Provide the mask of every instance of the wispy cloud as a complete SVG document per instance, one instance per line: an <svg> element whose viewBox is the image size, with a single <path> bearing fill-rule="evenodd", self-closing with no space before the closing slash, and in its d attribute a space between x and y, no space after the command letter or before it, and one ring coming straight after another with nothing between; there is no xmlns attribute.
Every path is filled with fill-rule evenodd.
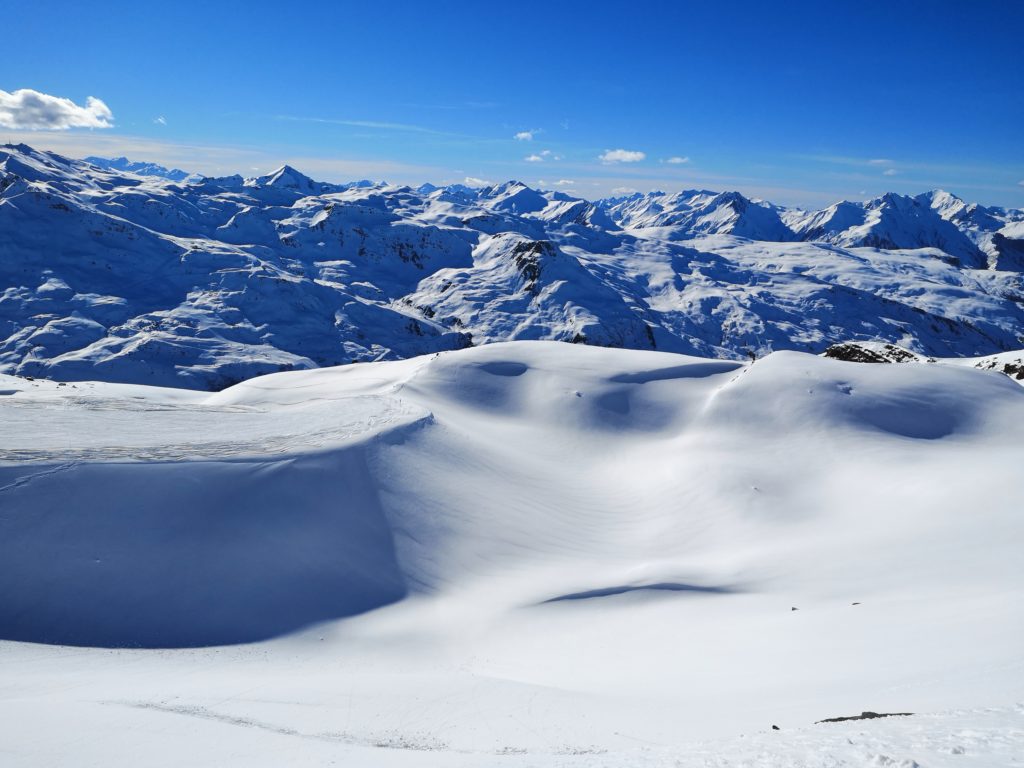
<svg viewBox="0 0 1024 768"><path fill-rule="evenodd" d="M525 131L520 131L514 134L513 138L517 141L532 141L537 131L533 130L523 130Z"/></svg>
<svg viewBox="0 0 1024 768"><path fill-rule="evenodd" d="M467 110L482 110L493 109L501 105L497 102L493 101L476 101L470 100L453 103L421 103L407 102L397 105L405 108L452 111Z"/></svg>
<svg viewBox="0 0 1024 768"><path fill-rule="evenodd" d="M21 89L11 92L0 90L0 127L17 130L66 130L72 128L113 128L113 114L107 105L99 98L88 97L84 106L76 104L70 99L46 94L30 89Z"/></svg>
<svg viewBox="0 0 1024 768"><path fill-rule="evenodd" d="M144 160L211 176L219 176L237 173L248 175L254 170L265 173L286 163L319 180L337 182L368 178L400 183L415 184L447 178L453 173L450 168L406 163L385 159L366 157L356 159L296 154L280 149L240 145L192 144L98 131L51 131L47 132L7 131L0 133L0 139L26 143L38 149L48 150L78 158L94 155L106 157L126 156L134 160Z"/></svg>
<svg viewBox="0 0 1024 768"><path fill-rule="evenodd" d="M638 191L634 188L630 187L620 187L622 186L611 189L611 193L614 195L625 195L634 194Z"/></svg>
<svg viewBox="0 0 1024 768"><path fill-rule="evenodd" d="M167 125L167 119L163 116L157 116L152 122L159 125Z"/></svg>
<svg viewBox="0 0 1024 768"><path fill-rule="evenodd" d="M543 150L538 153L531 154L523 159L527 162L536 163L548 161L558 161L562 160L562 156L556 154L550 150Z"/></svg>
<svg viewBox="0 0 1024 768"><path fill-rule="evenodd" d="M690 158L687 156L673 156L664 161L669 164L677 165L690 163Z"/></svg>
<svg viewBox="0 0 1024 768"><path fill-rule="evenodd" d="M340 119L286 115L275 115L276 119L287 121L339 125L350 127L365 128L390 131L418 133L439 136L455 136L455 134L418 125L377 121Z"/></svg>
<svg viewBox="0 0 1024 768"><path fill-rule="evenodd" d="M894 168L889 168L884 171L882 175L890 177L893 176L898 175L899 171Z"/></svg>
<svg viewBox="0 0 1024 768"><path fill-rule="evenodd" d="M491 186L493 182L476 177L466 176L464 179L463 183L468 186L478 187Z"/></svg>
<svg viewBox="0 0 1024 768"><path fill-rule="evenodd" d="M894 161L890 159L857 157L838 155L804 155L794 155L799 159L836 165L841 165L865 168L871 166L886 166L893 165Z"/></svg>
<svg viewBox="0 0 1024 768"><path fill-rule="evenodd" d="M573 186L576 182L572 180L565 179L561 179L555 182L555 186Z"/></svg>
<svg viewBox="0 0 1024 768"><path fill-rule="evenodd" d="M642 161L646 158L646 154L641 151L619 149L607 150L597 158L604 164L625 163L633 163Z"/></svg>

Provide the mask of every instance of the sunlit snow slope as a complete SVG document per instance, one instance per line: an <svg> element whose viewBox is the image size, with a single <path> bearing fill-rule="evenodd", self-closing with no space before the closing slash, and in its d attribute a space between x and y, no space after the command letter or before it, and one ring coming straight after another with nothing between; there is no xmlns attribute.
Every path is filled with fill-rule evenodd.
<svg viewBox="0 0 1024 768"><path fill-rule="evenodd" d="M145 749L147 765L182 765L201 755L216 764L488 765L703 765L716 763L850 765L938 764L968 750L959 765L991 765L1020 751L1024 580L1019 476L1024 457L1024 387L1004 374L945 364L863 365L784 351L750 363L542 342L516 342L391 362L274 374L212 394L108 384L58 384L6 376L0 382L0 634L0 672L5 764L34 766L74 749L82 764L123 764ZM812 725L818 719L864 711L951 713L877 725Z"/></svg>
<svg viewBox="0 0 1024 768"><path fill-rule="evenodd" d="M287 166L257 178L188 176L120 158L95 165L17 144L0 146L0 372L69 381L98 380L215 390L264 373L414 356L500 341L551 340L739 359L783 349L818 353L837 341L890 342L933 356L975 356L1019 349L1024 339L1024 211L972 205L944 191L837 204L819 212L786 209L733 192L654 193L594 202L512 181L481 188L320 183Z"/></svg>

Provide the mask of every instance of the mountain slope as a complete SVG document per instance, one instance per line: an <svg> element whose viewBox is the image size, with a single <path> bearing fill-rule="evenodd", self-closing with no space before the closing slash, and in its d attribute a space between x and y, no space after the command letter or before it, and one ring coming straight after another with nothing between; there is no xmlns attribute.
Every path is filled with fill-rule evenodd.
<svg viewBox="0 0 1024 768"><path fill-rule="evenodd" d="M801 238L833 243L844 246L866 246L893 250L929 247L936 248L959 260L967 267L984 267L984 257L977 245L961 230L920 198L911 198L890 193L864 203L860 209L862 217L857 216L850 203L832 207L830 216L823 220L818 216L812 216L797 226L796 233Z"/></svg>
<svg viewBox="0 0 1024 768"><path fill-rule="evenodd" d="M629 228L670 227L675 229L679 237L712 234L729 234L759 240L782 241L794 239L793 234L783 222L776 207L764 203L752 201L737 192L716 193L703 191L683 191L673 195L654 193L644 196L635 196L610 206L607 210L612 219Z"/></svg>
<svg viewBox="0 0 1024 768"><path fill-rule="evenodd" d="M288 166L254 179L189 177L181 182L124 172L12 144L0 151L0 371L70 380L95 378L211 389L271 371L412 356L505 339L548 339L739 358L783 348L816 352L846 340L892 342L931 356L979 355L1018 348L1024 327L1023 212L972 207L943 192L910 198L889 195L867 203L842 203L820 212L791 211L733 193L655 193L596 203L511 182L484 188L321 183Z"/></svg>

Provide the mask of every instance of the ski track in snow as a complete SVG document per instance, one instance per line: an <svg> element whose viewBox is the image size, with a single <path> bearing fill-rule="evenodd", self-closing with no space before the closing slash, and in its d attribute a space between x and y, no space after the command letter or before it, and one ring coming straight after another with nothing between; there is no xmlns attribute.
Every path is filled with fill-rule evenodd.
<svg viewBox="0 0 1024 768"><path fill-rule="evenodd" d="M205 707L152 702L113 701L101 703L197 718L236 727L257 729L276 735L356 747L444 754L446 760L462 755L466 765L489 765L478 760L486 754L505 758L501 764L515 764L524 759L531 765L587 765L643 767L704 768L807 766L826 768L922 768L926 767L989 768L1022 764L1019 750L1024 743L1024 706L913 715L905 722L891 723L820 724L783 732L770 730L714 741L699 741L671 747L650 743L631 751L611 751L594 747L566 746L547 753L509 745L486 753L452 749L447 745L416 734L404 735L393 732L361 736L343 732L305 732L259 720L220 713ZM431 759L422 765L439 765Z"/></svg>
<svg viewBox="0 0 1024 768"><path fill-rule="evenodd" d="M448 751L446 745L395 734L384 734L374 737L359 738L346 733L326 732L305 733L291 728L249 718L226 715L204 707L150 702L116 702L102 702L108 704L167 713L203 719L238 727L258 729L279 735L374 748L425 751Z"/></svg>
<svg viewBox="0 0 1024 768"><path fill-rule="evenodd" d="M22 476L12 482L0 487L0 493L17 489L22 487L30 483L35 480L53 475L62 472L68 471L74 468L77 462L69 462L56 465L43 471L37 472Z"/></svg>

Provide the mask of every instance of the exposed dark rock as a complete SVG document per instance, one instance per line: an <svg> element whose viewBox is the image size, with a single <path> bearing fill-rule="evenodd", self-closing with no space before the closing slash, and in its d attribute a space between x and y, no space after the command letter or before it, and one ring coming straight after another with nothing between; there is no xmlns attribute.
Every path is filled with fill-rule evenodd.
<svg viewBox="0 0 1024 768"><path fill-rule="evenodd" d="M900 717L911 716L915 713L908 712L886 713L878 713L870 711L863 711L860 715L848 716L843 716L825 719L815 722L820 723L825 723L851 721L873 719L891 717Z"/></svg>
<svg viewBox="0 0 1024 768"><path fill-rule="evenodd" d="M892 344L886 344L879 350L873 349L854 342L831 345L824 353L824 357L852 362L869 363L889 363L912 362L919 359L917 355L907 350Z"/></svg>
<svg viewBox="0 0 1024 768"><path fill-rule="evenodd" d="M546 257L551 258L555 253L555 247L548 241L531 241L516 244L512 253L517 268L524 277L526 290L533 294L537 293L536 283L540 279L542 268L542 259Z"/></svg>

